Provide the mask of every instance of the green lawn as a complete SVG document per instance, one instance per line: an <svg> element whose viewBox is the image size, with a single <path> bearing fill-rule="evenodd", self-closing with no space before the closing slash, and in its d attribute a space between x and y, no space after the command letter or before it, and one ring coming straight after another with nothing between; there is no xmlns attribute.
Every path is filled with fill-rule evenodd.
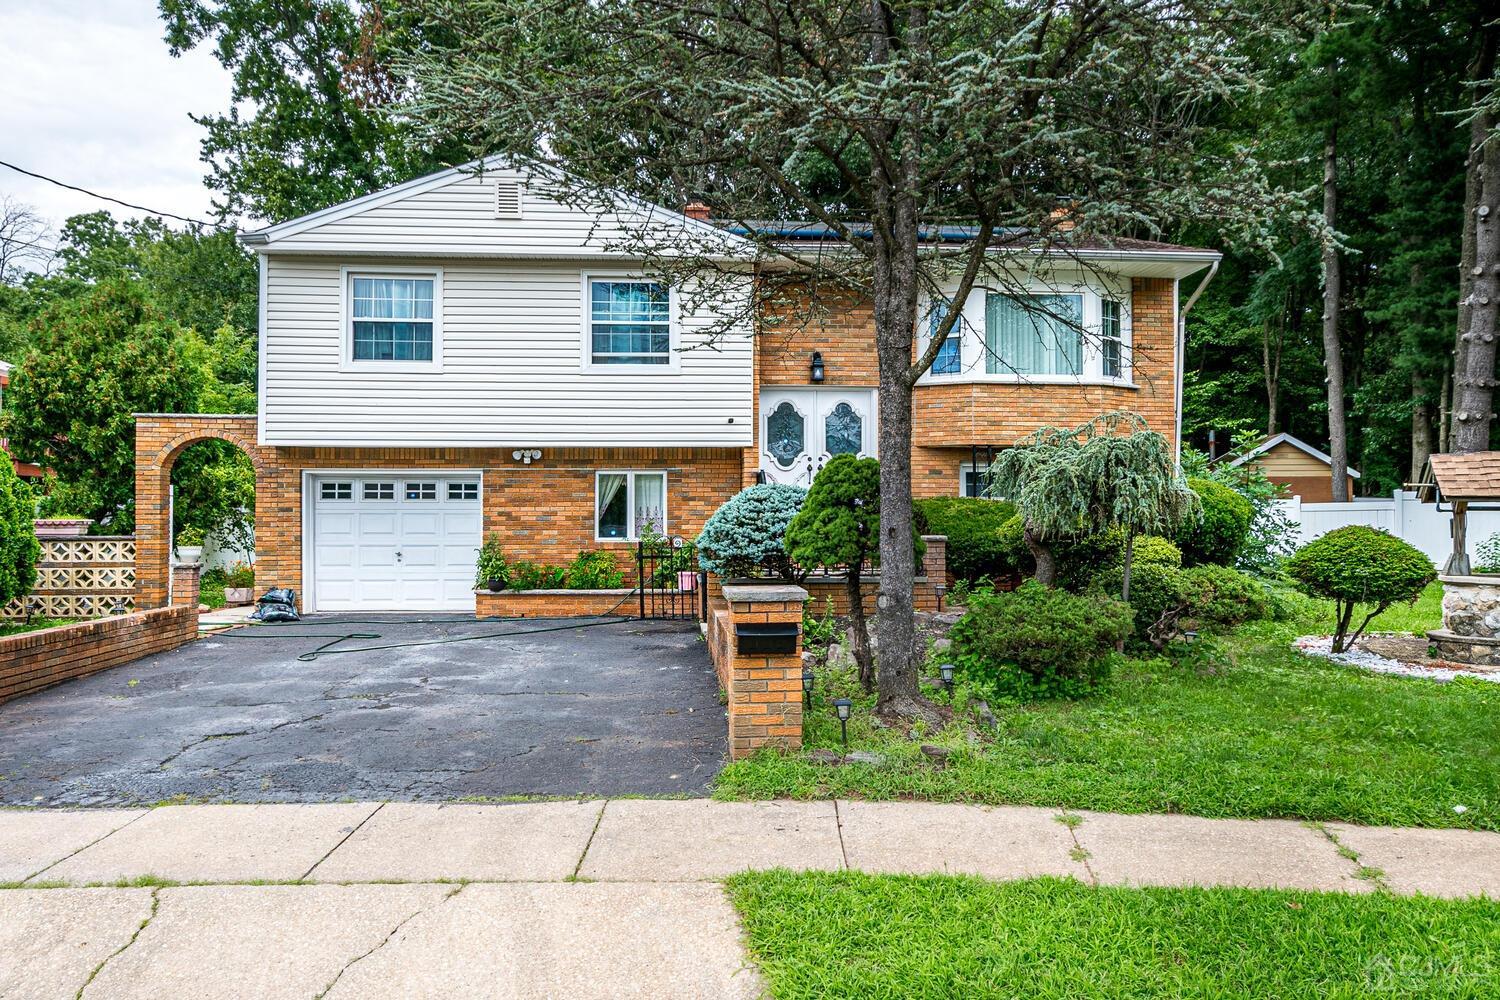
<svg viewBox="0 0 1500 1000"><path fill-rule="evenodd" d="M1478 998L1500 995L1500 905L1493 902L1232 889L1149 889L1093 888L1068 880L1044 879L997 884L976 879L772 871L735 875L728 887L747 929L750 949L777 1000L838 997L879 998L1272 997L1364 998L1381 996Z"/></svg>
<svg viewBox="0 0 1500 1000"><path fill-rule="evenodd" d="M1500 685L1464 680L1448 684L1375 675L1294 653L1287 644L1294 635L1318 630L1319 607L1303 606L1300 620L1260 623L1221 643L1223 655L1194 663L1132 659L1103 694L1083 701L993 707L999 731L979 739L965 709L963 689L954 693L965 723L911 741L905 733L876 730L869 725L871 703L850 676L819 676L816 699L806 724L806 748L840 748L839 729L829 703L837 695L856 699L849 746L881 753L881 764L817 765L804 756L767 753L729 765L719 776L715 794L721 798L911 797L936 800L1027 804L1127 812L1177 812L1207 816L1286 817L1379 824L1500 829ZM1390 631L1420 630L1435 621L1436 600L1429 593L1417 606L1389 613L1377 626ZM951 747L947 767L937 768L919 750L922 741Z"/></svg>

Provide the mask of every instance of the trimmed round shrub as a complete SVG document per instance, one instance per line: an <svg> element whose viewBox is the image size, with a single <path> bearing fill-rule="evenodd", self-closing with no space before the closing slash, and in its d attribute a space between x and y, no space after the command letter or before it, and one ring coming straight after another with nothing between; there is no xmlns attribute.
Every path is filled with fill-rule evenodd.
<svg viewBox="0 0 1500 1000"><path fill-rule="evenodd" d="M941 497L917 500L913 503L919 533L947 536L947 567L956 579L973 581L983 577L998 578L1008 576L1018 571L1010 549L1001 535L1001 529L1016 513L1016 506L1010 501L963 497Z"/></svg>
<svg viewBox="0 0 1500 1000"><path fill-rule="evenodd" d="M1116 645L1130 632L1130 610L1122 603L1097 594L1079 595L1027 581L1014 591L971 596L966 613L950 632L955 657L965 676L1003 696L1029 699L1084 696L1108 679Z"/></svg>
<svg viewBox="0 0 1500 1000"><path fill-rule="evenodd" d="M1143 536L1135 539L1132 548L1132 568L1149 564L1175 567L1181 567L1183 558L1181 550L1170 540L1156 536ZM1121 545L1118 563L1123 566L1123 545Z"/></svg>
<svg viewBox="0 0 1500 1000"><path fill-rule="evenodd" d="M1336 602L1333 652L1343 652L1380 612L1396 602L1413 602L1437 575L1425 554L1410 544L1383 531L1362 525L1351 525L1331 531L1303 546L1287 560L1286 569L1301 591L1311 596ZM1349 630L1356 606L1373 607L1351 637Z"/></svg>
<svg viewBox="0 0 1500 1000"><path fill-rule="evenodd" d="M793 579L795 572L784 545L787 528L805 501L807 490L784 484L759 484L748 487L732 497L710 516L697 539L698 560L703 569L723 577L748 576L766 568L786 579Z"/></svg>
<svg viewBox="0 0 1500 1000"><path fill-rule="evenodd" d="M1270 612L1270 602L1265 589L1260 583L1243 573L1230 567L1207 564L1183 570L1183 581L1189 602L1189 616L1203 624L1225 627L1229 627L1267 617Z"/></svg>
<svg viewBox="0 0 1500 1000"><path fill-rule="evenodd" d="M40 550L33 523L34 501L31 489L18 478L8 458L0 451L0 605L29 593L35 582Z"/></svg>
<svg viewBox="0 0 1500 1000"><path fill-rule="evenodd" d="M1192 566L1204 564L1233 565L1246 542L1253 514L1251 503L1233 489L1207 478L1193 477L1188 479L1188 485L1199 498L1200 511L1180 529L1177 541L1183 555L1183 565Z"/></svg>
<svg viewBox="0 0 1500 1000"><path fill-rule="evenodd" d="M1174 566L1156 563L1132 565L1130 584L1129 605L1133 621L1133 632L1136 642L1160 649L1178 633L1178 621L1189 609L1190 598L1184 571ZM1095 592L1113 598L1120 596L1123 584L1123 567L1112 567L1097 575L1094 586Z"/></svg>

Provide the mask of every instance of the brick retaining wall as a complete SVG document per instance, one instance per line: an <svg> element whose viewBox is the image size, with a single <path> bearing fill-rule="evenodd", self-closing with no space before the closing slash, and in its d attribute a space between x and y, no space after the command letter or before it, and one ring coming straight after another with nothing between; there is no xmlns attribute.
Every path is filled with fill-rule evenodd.
<svg viewBox="0 0 1500 1000"><path fill-rule="evenodd" d="M168 651L196 638L198 626L197 602L57 627L0 638L0 703L62 682L96 673L147 656Z"/></svg>
<svg viewBox="0 0 1500 1000"><path fill-rule="evenodd" d="M639 598L636 590L626 588L609 590L590 590L476 591L476 615L480 618L532 618L597 617L616 614L634 616L639 612Z"/></svg>

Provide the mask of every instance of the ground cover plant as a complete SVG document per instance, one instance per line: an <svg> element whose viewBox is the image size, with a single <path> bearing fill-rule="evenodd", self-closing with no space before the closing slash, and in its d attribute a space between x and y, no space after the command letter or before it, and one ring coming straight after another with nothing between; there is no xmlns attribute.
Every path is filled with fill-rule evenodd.
<svg viewBox="0 0 1500 1000"><path fill-rule="evenodd" d="M818 997L908 998L1241 997L1323 997L1341 1000L1379 996L1478 997L1500 993L1500 904L1491 901L1216 888L1097 888L1061 878L999 883L952 876L876 876L853 872L800 874L777 870L734 875L727 885L744 923L751 953L777 1000Z"/></svg>
<svg viewBox="0 0 1500 1000"><path fill-rule="evenodd" d="M1293 651L1289 642L1297 635L1329 632L1334 621L1331 603L1282 594L1283 618L1244 624L1229 635L1176 643L1175 655L1124 658L1106 689L1076 702L992 703L994 729L975 723L974 693L960 676L950 696L929 687L933 697L953 704L960 724L938 731L881 729L870 724L872 703L850 673L819 672L805 724L805 750L792 756L768 753L730 764L720 775L715 794L722 798L912 797L935 800L1030 804L1129 812L1177 812L1209 816L1284 817L1391 825L1500 829L1500 685L1465 679L1445 684L1372 674ZM1434 583L1414 606L1396 605L1377 617L1372 629L1412 633L1435 627L1440 618L1440 588ZM880 763L818 764L806 752L843 749L830 701L837 696L854 700L848 746L877 753ZM951 749L941 768L920 748L923 742Z"/></svg>

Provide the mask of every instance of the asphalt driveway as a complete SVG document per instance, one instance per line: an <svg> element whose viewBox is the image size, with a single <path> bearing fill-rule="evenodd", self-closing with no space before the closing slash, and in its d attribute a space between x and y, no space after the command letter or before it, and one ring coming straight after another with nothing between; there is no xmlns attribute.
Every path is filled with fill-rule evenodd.
<svg viewBox="0 0 1500 1000"><path fill-rule="evenodd" d="M727 756L726 725L707 651L693 623L544 621L491 623L462 620L424 623L407 616L312 617L301 623L236 630L0 706L0 805L133 804L180 800L259 802L495 799L510 796L703 794ZM327 645L312 661L298 658Z"/></svg>

